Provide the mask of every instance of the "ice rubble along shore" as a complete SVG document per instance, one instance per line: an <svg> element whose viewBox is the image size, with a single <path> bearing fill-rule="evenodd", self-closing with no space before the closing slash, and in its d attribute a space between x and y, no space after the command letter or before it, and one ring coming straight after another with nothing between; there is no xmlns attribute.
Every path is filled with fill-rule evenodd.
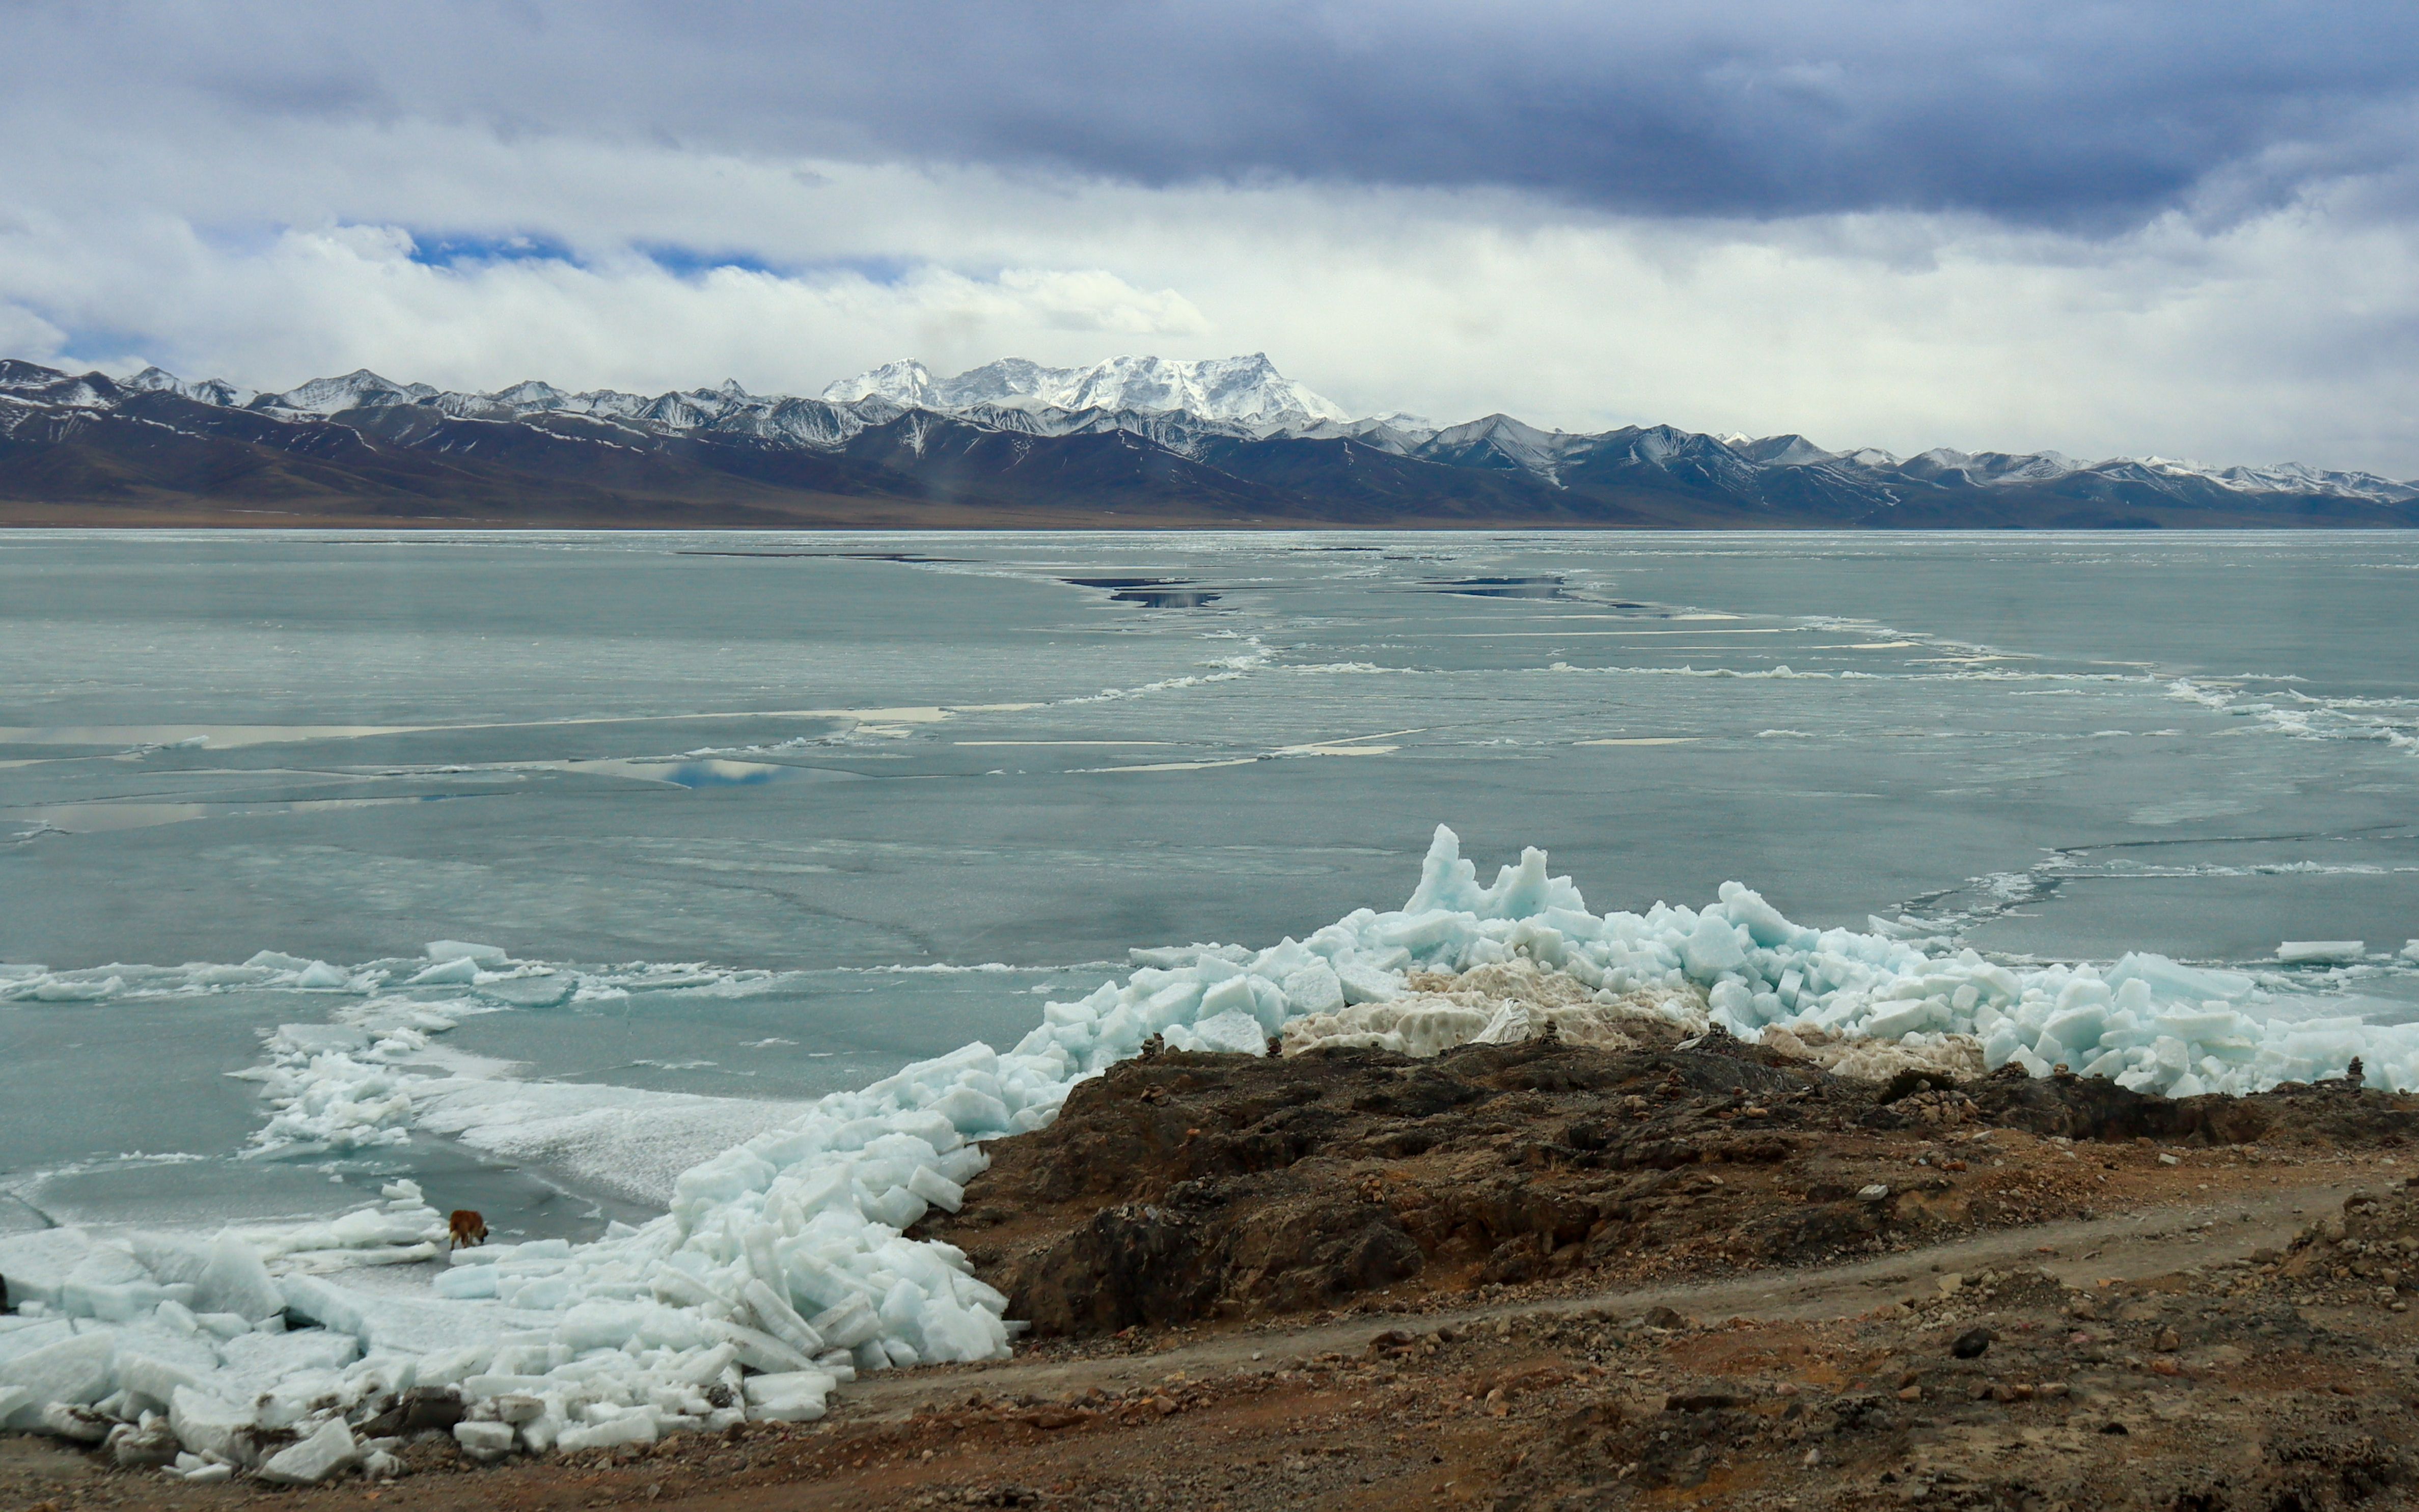
<svg viewBox="0 0 2419 1512"><path fill-rule="evenodd" d="M0 1317L0 1425L111 1443L119 1458L215 1479L244 1468L276 1480L315 1480L356 1465L377 1473L395 1434L448 1426L472 1455L606 1446L749 1418L814 1419L836 1383L861 1369L1003 1356L1016 1325L955 1247L902 1236L932 1206L952 1211L988 1161L980 1142L1046 1125L1074 1085L1160 1038L1174 1047L1261 1053L1270 1038L1388 1044L1425 1054L1469 1038L1526 1034L1507 1010L1464 1024L1468 1007L1406 990L1411 975L1529 964L1564 982L1564 1008L1537 1007L1536 1023L1590 1003L1684 1018L1753 1041L1782 1029L1800 1043L1894 1042L1910 1057L1973 1055L2044 1075L2058 1064L2168 1096L2242 1090L2338 1072L2356 1054L2380 1086L2419 1086L2419 1026L2376 1027L2352 1019L2269 1022L2243 1011L2265 1002L2252 979L2136 953L2113 964L2011 969L1967 950L1939 954L1891 932L1804 929L1734 882L1709 906L1596 916L1533 848L1487 887L1441 825L1411 899L1398 911L1359 910L1310 935L1258 951L1202 946L1134 952L1139 969L1077 1002L1046 1004L1041 1024L1009 1052L978 1043L818 1103L800 1118L686 1170L665 1216L581 1246L556 1240L457 1252L424 1296L357 1289L323 1273L332 1265L432 1258L444 1226L410 1182L389 1185L384 1205L295 1231L108 1239L68 1228L0 1240L10 1316Z"/></svg>

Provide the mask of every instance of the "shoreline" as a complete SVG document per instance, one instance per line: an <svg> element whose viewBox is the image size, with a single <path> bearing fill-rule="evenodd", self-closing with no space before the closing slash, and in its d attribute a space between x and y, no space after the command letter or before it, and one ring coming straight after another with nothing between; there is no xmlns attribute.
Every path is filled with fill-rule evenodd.
<svg viewBox="0 0 2419 1512"><path fill-rule="evenodd" d="M1724 1232L1761 1211L1824 1209L1808 1180L1842 1160L1903 1172L1869 1254L1649 1277L1632 1264L1502 1284L1456 1269L1436 1288L1398 1285L1298 1307L1026 1338L1009 1360L883 1371L838 1388L832 1416L483 1466L439 1432L401 1446L399 1477L270 1492L311 1506L520 1509L636 1503L701 1508L1196 1505L1248 1512L1300 1506L1595 1507L1697 1503L1813 1509L2069 1490L2158 1505L2189 1489L2213 1507L2267 1506L2287 1488L2329 1506L2419 1473L2390 1427L2419 1386L2405 1240L2419 1251L2419 1098L2326 1087L2208 1099L2186 1142L2073 1138L2031 1132L2094 1092L2001 1076L1964 1085L1975 1110L1950 1125L1924 1119L1943 1090L1822 1078L1819 1102L1838 1116L1801 1124L1788 1158L1629 1166L1625 1178L1721 1175ZM994 1168L968 1183L967 1221L1006 1204L1047 1217L1028 1196L1046 1160L1132 1135L1134 1116L1244 1121L1362 1101L1369 1077L1439 1069L1514 1084L1455 1134L1493 1152L1564 1130L1579 1102L1618 1103L1618 1088L1773 1069L1749 1046L1615 1053L1533 1041L1413 1062L1379 1051L1325 1051L1282 1060L1177 1052L1120 1064L1049 1128L997 1142ZM264 1489L243 1480L208 1487L109 1465L104 1452L14 1435L0 1440L0 1486L11 1504L193 1509L251 1504ZM1180 1225L1185 1165L1175 1151L1147 1146L1075 1208L1102 1215L1156 1206ZM2001 1223L1960 1223L1915 1174L1934 1168L1955 1188L2039 1194ZM2121 1206L2080 1218L2059 1203L2082 1167L2123 1188ZM1334 1136L1368 1145L1439 1116L1395 1109ZM1369 1164L1320 1144L1287 1164L1357 1181ZM1697 1088L1670 1116L1714 1125L1730 1094ZM1980 1145L2001 1152L1954 1172L1916 1160ZM1238 1191L1241 1217L1281 1213L1285 1194ZM1586 1073L1619 1080L1550 1097L1536 1088ZM1272 1080L1333 1094L1317 1105L1271 1095ZM2255 1114L2265 1120L2252 1143L2212 1137ZM978 1268L997 1282L1013 1271L1003 1254ZM1624 1149L1659 1148L1648 1128Z"/></svg>
<svg viewBox="0 0 2419 1512"><path fill-rule="evenodd" d="M2296 1308L2367 1304L2389 1314L2364 1350L2410 1327L2403 1289L2419 1290L2419 1211L2398 1196L2380 1249L2291 1258L2275 1226L2323 1196L2346 1227L2290 1236L2297 1250L2372 1226L2354 1176L2393 1176L2419 1131L2413 1029L2281 1017L2258 979L2133 953L2111 964L2003 965L1874 920L1872 933L1802 927L1736 883L1705 907L1595 914L1533 848L1487 886L1440 825L1410 901L1259 949L1199 945L1135 952L1130 977L1061 1003L1008 1052L978 1042L853 1091L685 1170L667 1215L578 1247L554 1240L463 1252L419 1301L368 1295L316 1263L350 1247L374 1265L442 1222L408 1180L317 1235L138 1240L128 1252L59 1234L20 1343L37 1395L1 1406L131 1468L174 1458L183 1490L282 1479L383 1499L527 1452L505 1474L556 1489L627 1464L720 1465L736 1443L802 1442L788 1470L857 1471L808 1452L891 1431L849 1411L853 1391L1035 1366L1040 1383L1152 1355L1259 1329L1311 1338L1349 1312L1379 1321L1371 1378L1417 1413L1512 1412L1502 1380L1466 1393L1423 1366L1471 1344L1450 1319L1473 1310L1550 1332L1581 1306L1589 1360L1706 1334L1659 1294L1715 1299L1714 1282L1814 1277L1800 1312L1768 1326L1823 1330L1835 1357L1869 1324L1900 1340L1956 1316L1978 1235L2026 1234L2016 1257L1992 1250L1979 1295L2090 1322L2052 1262L2108 1260L2127 1286L2196 1270L2103 1223L2111 1213L2174 1211L2186 1246L2247 1243L2253 1274L2219 1278L2266 1309L2234 1350L2309 1332ZM1569 1361L1550 1367L1558 1404L1616 1437L1621 1494L1705 1484L1724 1451L1772 1425L1706 1416L1687 1462L1656 1460L1672 1435ZM1009 1420L1046 1434L1111 1418L1140 1428L1214 1396L1021 1393ZM378 999L315 1076L387 1094L385 1062L424 1038L401 1001ZM1228 1358L1222 1398L1274 1434L1299 1435L1305 1398L1271 1417L1266 1376ZM1122 1472L1191 1495L1218 1444L1194 1438ZM1757 1400L1682 1374L1656 1411L1741 1413ZM1934 1292L1890 1295L1910 1274L1856 1268L1914 1255L1938 1266ZM474 953L424 970L472 988L492 978ZM347 1092L316 1111L351 1129L377 1101ZM1841 1405L1851 1439L1897 1417ZM1923 1369L1910 1368L1890 1399L1922 1400Z"/></svg>

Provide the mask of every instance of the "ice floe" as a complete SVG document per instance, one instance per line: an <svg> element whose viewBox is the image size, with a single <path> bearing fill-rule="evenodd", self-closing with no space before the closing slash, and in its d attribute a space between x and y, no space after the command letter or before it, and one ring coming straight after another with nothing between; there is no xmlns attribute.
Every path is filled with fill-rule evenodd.
<svg viewBox="0 0 2419 1512"><path fill-rule="evenodd" d="M623 1000L649 993L680 992L745 995L778 986L790 974L695 963L629 963L616 965L575 966L513 959L502 948L446 939L429 943L423 956L388 958L347 967L265 949L238 964L193 963L173 966L116 964L57 970L33 964L0 964L0 1002L58 1003L187 997L252 991L320 992L355 996L383 993L442 994L460 988L454 997L469 1011Z"/></svg>

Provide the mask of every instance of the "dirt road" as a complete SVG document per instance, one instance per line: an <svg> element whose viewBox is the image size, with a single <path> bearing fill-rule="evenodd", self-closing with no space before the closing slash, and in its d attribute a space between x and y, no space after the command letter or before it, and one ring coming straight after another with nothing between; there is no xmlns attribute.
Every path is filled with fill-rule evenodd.
<svg viewBox="0 0 2419 1512"><path fill-rule="evenodd" d="M2159 1375L2156 1334L2134 1355L2072 1345L2059 1295L2188 1297L2196 1276L2255 1274L2254 1252L2279 1251L2358 1188L2381 1189L2372 1170L2347 1165L2318 1180L1959 1238L1848 1264L1425 1309L1041 1346L1005 1362L886 1374L843 1387L831 1420L809 1427L754 1426L733 1441L676 1440L634 1455L470 1468L439 1443L415 1451L419 1473L396 1483L280 1492L249 1486L198 1487L100 1468L90 1456L24 1437L0 1443L0 1505L198 1509L273 1500L300 1506L456 1509L588 1506L631 1501L707 1510L935 1505L1398 1507L1407 1495L1435 1505L1648 1505L1684 1490L1719 1504L1904 1505L1913 1483L1874 1463L1919 1460L1951 1439L1970 1452L1973 1416L2005 1418L2014 1441L2116 1447L2105 1423L2135 1421L2121 1436L2129 1463L2156 1463L2155 1437L2196 1417L2181 1458L2206 1459L2207 1439L2255 1408L2260 1384L2355 1415L2365 1404L2402 1412L2419 1383L2380 1374L2386 1350L2419 1342L2407 1317L2355 1303L2292 1307L2288 1350L2212 1343L2211 1360ZM1972 1401L1975 1384L1895 1383L1956 1361L1936 1340L1943 1305L1984 1276L2026 1277L1991 1315L2003 1338L2034 1337L2074 1360L2025 1360L2028 1401ZM1873 1402L1819 1442L1848 1450L1809 1465L1795 1440L1757 1476L1712 1463L1629 1471L1675 1443L1702 1451L1716 1421L1733 1452L1796 1403L1826 1414ZM1573 1434L1643 1437L1644 1444L1596 1455L1600 1489L1529 1486ZM2226 1410L2196 1401L2216 1384L2227 1387ZM1945 1295L1942 1277L1969 1278Z"/></svg>
<svg viewBox="0 0 2419 1512"><path fill-rule="evenodd" d="M1532 1042L1420 1062L1163 1056L1086 1083L1052 1128L994 1145L995 1164L933 1236L957 1243L1038 1329L1009 1361L880 1373L842 1387L828 1418L568 1456L473 1465L441 1434L403 1445L404 1477L298 1490L177 1482L39 1438L0 1439L0 1506L200 1512L269 1501L303 1507L525 1512L638 1502L729 1512L969 1505L1256 1512L1474 1505L1502 1512L1711 1504L1807 1512L1873 1506L2257 1512L2419 1504L2419 1101L2338 1086L2172 1103L2077 1078L1989 1078L1959 1088L1854 1085L1752 1048L1610 1053Z"/></svg>
<svg viewBox="0 0 2419 1512"><path fill-rule="evenodd" d="M2332 1180L2239 1193L2226 1202L2194 1201L2093 1220L2073 1220L1983 1233L1867 1260L1804 1270L1761 1273L1700 1284L1615 1288L1574 1296L1422 1311L1417 1327L1468 1329L1510 1317L1553 1318L1605 1312L1633 1318L1661 1307L1708 1323L1741 1318L1764 1322L1849 1319L1887 1304L1933 1295L1939 1274L2022 1267L2037 1268L2072 1287L2091 1288L2105 1280L2152 1277L2248 1257L2258 1248L2282 1249L2313 1213L2333 1212L2360 1183L2347 1172ZM1180 1372L1274 1372L1319 1353L1364 1350L1372 1338L1412 1321L1379 1313L1316 1324L1280 1323L1188 1339L1182 1332L1152 1339L1146 1352L1091 1356L1032 1350L1011 1361L869 1377L842 1387L836 1400L852 1419L901 1416L978 1387L988 1393L1060 1395L1100 1388L1117 1390Z"/></svg>

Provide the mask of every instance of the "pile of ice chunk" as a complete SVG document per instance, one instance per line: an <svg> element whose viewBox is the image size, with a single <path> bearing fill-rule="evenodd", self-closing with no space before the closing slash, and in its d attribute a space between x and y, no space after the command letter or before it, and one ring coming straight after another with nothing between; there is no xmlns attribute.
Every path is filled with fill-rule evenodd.
<svg viewBox="0 0 2419 1512"><path fill-rule="evenodd" d="M1454 971L1477 983L1479 968L1524 959L1575 980L1601 1003L1625 995L1663 995L1663 1013L1687 1021L1688 995L1700 995L1706 1023L1752 1041L1778 1028L1825 1057L1841 1043L1892 1044L1957 1065L1966 1040L1980 1044L1984 1067L2014 1063L2040 1076L2061 1065L2140 1090L2181 1097L2214 1091L2236 1093L2339 1074L2358 1056L2370 1084L2400 1090L2419 1087L2419 1026L2375 1026L2352 1016L2298 1018L2248 974L2188 966L2151 953L2128 954L2111 965L2007 966L1923 938L1924 929L1872 919L1865 932L1796 926L1749 888L1727 882L1704 910L1657 904L1643 914L1592 915L1568 879L1547 876L1544 854L1532 850L1484 888L1449 831L1441 828L1410 903L1394 914L1356 913L1305 942L1335 969L1347 1004L1397 1003L1397 1013L1304 1003L1302 1010L1347 1043L1362 1032L1379 1044L1392 1036L1475 1038L1437 1020L1451 995L1429 995L1431 1020L1414 1025L1399 1011L1419 1000L1402 988L1404 971Z"/></svg>
<svg viewBox="0 0 2419 1512"><path fill-rule="evenodd" d="M409 1181L390 1185L384 1203L327 1222L273 1229L226 1230L212 1238L137 1233L106 1242L74 1227L0 1237L0 1266L9 1315L0 1317L0 1426L109 1444L118 1464L155 1464L220 1479L239 1466L263 1469L261 1449L307 1418L338 1419L390 1377L393 1362L364 1363L359 1337L324 1329L291 1326L294 1286L316 1266L397 1264L434 1258L446 1226ZM317 1462L300 1455L286 1468Z"/></svg>
<svg viewBox="0 0 2419 1512"><path fill-rule="evenodd" d="M290 1481L380 1466L396 1431L444 1427L474 1456L635 1443L749 1418L813 1419L855 1371L1003 1356L1017 1325L955 1247L907 1236L930 1209L954 1210L988 1160L981 1142L1047 1125L1075 1085L1157 1041L1175 1047L1264 1055L1271 1039L1425 1048L1473 1038L1519 1039L1551 1021L1617 1036L1627 1013L1842 1057L1860 1044L1957 1064L2058 1066L2177 1097L2338 1074L2356 1054L2377 1085L2419 1088L2419 1026L2380 1027L2350 1018L2293 1020L2251 977L2132 954L2111 965L2008 966L1878 921L1867 932L1802 928L1736 883L1709 906L1595 915L1534 849L1486 887L1441 826L1411 900L1398 911L1360 910L1307 936L1256 951L1215 945L1135 952L1135 971L1077 1001L1047 1003L1040 1025L1007 1052L978 1043L812 1104L802 1116L685 1171L664 1216L582 1245L556 1240L454 1252L424 1296L358 1289L325 1273L335 1262L433 1256L434 1216L408 1182L388 1189L386 1205L301 1231L104 1242L68 1229L0 1241L0 1270L19 1316L0 1318L0 1424L111 1441L121 1458L209 1479L242 1469ZM287 1141L334 1147L381 1142L405 1126L387 1059L411 1048L412 1023L354 1016L347 1026L282 1029L270 1075ZM430 983L487 981L496 956L443 941L416 974ZM1506 971L1533 984L1519 1000L1461 1003L1425 972L1484 988Z"/></svg>
<svg viewBox="0 0 2419 1512"><path fill-rule="evenodd" d="M345 1152L408 1142L415 1109L414 1089L423 1079L403 1068L404 1060L427 1047L430 1030L454 1026L450 1020L420 1009L423 1024L386 1023L369 1026L344 1024L285 1024L268 1039L269 1063L238 1075L261 1082L274 1114L254 1136L255 1154Z"/></svg>
<svg viewBox="0 0 2419 1512"><path fill-rule="evenodd" d="M1292 1017L1279 1035L1281 1054L1296 1056L1321 1049L1375 1048L1425 1058L1464 1043L1516 1043L1550 1032L1568 1043L1609 1049L1633 1049L1704 1031L1709 1026L1705 994L1692 983L1615 993L1520 955L1508 963L1477 965L1459 972L1411 970L1394 996Z"/></svg>

